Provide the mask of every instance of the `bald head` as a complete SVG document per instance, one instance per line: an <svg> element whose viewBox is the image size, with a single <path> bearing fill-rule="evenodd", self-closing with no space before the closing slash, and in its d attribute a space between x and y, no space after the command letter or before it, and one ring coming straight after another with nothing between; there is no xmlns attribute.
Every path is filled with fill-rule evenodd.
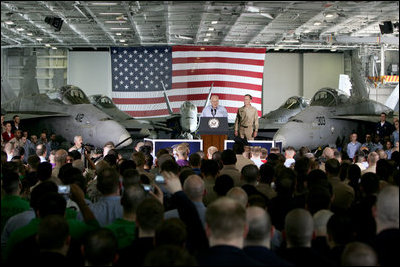
<svg viewBox="0 0 400 267"><path fill-rule="evenodd" d="M376 164L379 159L379 154L375 152L372 152L368 154L368 162L370 166L375 165L376 165Z"/></svg>
<svg viewBox="0 0 400 267"><path fill-rule="evenodd" d="M66 163L66 160L68 153L66 150L62 149L58 150L57 150L55 154L55 160L56 164L61 166L62 165Z"/></svg>
<svg viewBox="0 0 400 267"><path fill-rule="evenodd" d="M329 148L331 147L326 147L323 151L322 156L327 159L333 159L334 157L334 153L333 149Z"/></svg>
<svg viewBox="0 0 400 267"><path fill-rule="evenodd" d="M245 240L245 246L256 245L263 245L269 248L270 246L270 240L271 222L270 217L266 211L260 207L255 206L247 207L246 214L246 219L249 229L248 233Z"/></svg>
<svg viewBox="0 0 400 267"><path fill-rule="evenodd" d="M285 229L287 240L287 248L296 247L311 247L311 241L313 233L313 219L311 215L308 210L302 209L294 209L287 214L285 218Z"/></svg>
<svg viewBox="0 0 400 267"><path fill-rule="evenodd" d="M183 185L183 190L190 200L197 202L201 202L204 192L205 187L204 186L204 181L197 175L190 175L185 181Z"/></svg>
<svg viewBox="0 0 400 267"><path fill-rule="evenodd" d="M244 207L246 207L248 203L248 196L246 192L240 187L233 187L227 192L226 196L237 201Z"/></svg>
<svg viewBox="0 0 400 267"><path fill-rule="evenodd" d="M341 261L341 266L378 266L378 261L377 256L375 252L369 245L359 242L352 242L348 244L347 244L342 254Z"/></svg>
<svg viewBox="0 0 400 267"><path fill-rule="evenodd" d="M379 192L376 205L376 213L377 231L378 233L386 229L393 228L399 228L399 187L395 186L386 186Z"/></svg>
<svg viewBox="0 0 400 267"><path fill-rule="evenodd" d="M245 234L246 216L246 210L241 204L234 200L227 197L220 197L208 206L206 212L206 231L210 242L210 246L213 246L217 244L225 244L230 241L238 239L242 241L237 245L241 248L243 245L243 238Z"/></svg>
<svg viewBox="0 0 400 267"><path fill-rule="evenodd" d="M212 95L210 99L211 104L213 108L216 108L217 107L219 103L219 99L218 95Z"/></svg>

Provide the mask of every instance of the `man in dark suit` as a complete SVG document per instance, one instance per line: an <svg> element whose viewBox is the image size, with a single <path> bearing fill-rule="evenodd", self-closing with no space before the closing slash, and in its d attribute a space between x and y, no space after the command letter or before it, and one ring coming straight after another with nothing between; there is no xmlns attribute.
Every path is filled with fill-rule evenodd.
<svg viewBox="0 0 400 267"><path fill-rule="evenodd" d="M261 266L262 264L254 260L245 254L243 250L244 238L247 234L246 211L244 207L237 201L226 197L222 197L208 205L206 213L206 233L209 240L210 248L202 255L198 259L199 266Z"/></svg>
<svg viewBox="0 0 400 267"><path fill-rule="evenodd" d="M379 135L380 139L380 141L383 145L386 136L386 138L389 137L390 139L390 136L394 129L393 125L389 122L386 121L386 116L388 115L384 112L382 112L380 116L380 123L379 121L376 125L376 134Z"/></svg>

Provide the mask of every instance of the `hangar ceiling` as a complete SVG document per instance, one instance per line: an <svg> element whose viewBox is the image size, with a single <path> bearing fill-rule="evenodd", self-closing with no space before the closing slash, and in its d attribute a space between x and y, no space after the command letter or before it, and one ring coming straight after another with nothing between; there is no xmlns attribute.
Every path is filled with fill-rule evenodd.
<svg viewBox="0 0 400 267"><path fill-rule="evenodd" d="M289 51L305 49L321 50L347 50L360 47L379 48L383 43L387 49L398 49L399 43L398 27L394 27L394 33L381 35L379 24L389 20L394 24L399 22L399 1L250 1L246 2L204 1L36 1L1 1L1 48L24 47L43 47L47 44L54 47L64 47L72 49L85 47L96 48L115 46L168 45L209 45L247 47L266 47L270 50L285 49ZM64 21L60 32L44 21L46 17L59 17Z"/></svg>

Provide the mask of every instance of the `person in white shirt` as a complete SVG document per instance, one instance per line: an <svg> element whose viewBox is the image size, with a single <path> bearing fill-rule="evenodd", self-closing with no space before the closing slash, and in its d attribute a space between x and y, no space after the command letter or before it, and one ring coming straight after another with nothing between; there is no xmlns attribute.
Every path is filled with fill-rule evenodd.
<svg viewBox="0 0 400 267"><path fill-rule="evenodd" d="M210 99L211 105L209 105L203 109L201 116L202 117L228 117L228 113L225 107L219 105L219 99L218 95L212 95Z"/></svg>
<svg viewBox="0 0 400 267"><path fill-rule="evenodd" d="M251 158L250 158L255 164L259 168L263 163L261 159L261 147L259 146L255 146L251 147Z"/></svg>
<svg viewBox="0 0 400 267"><path fill-rule="evenodd" d="M284 165L285 167L289 168L293 165L294 166L295 161L294 157L296 153L295 149L294 148L289 146L289 147L286 148L285 153L285 157L286 159Z"/></svg>
<svg viewBox="0 0 400 267"><path fill-rule="evenodd" d="M361 143L357 141L357 133L352 133L350 136L350 143L348 143L347 148L347 153L350 159L353 159L355 155L355 154L361 147Z"/></svg>

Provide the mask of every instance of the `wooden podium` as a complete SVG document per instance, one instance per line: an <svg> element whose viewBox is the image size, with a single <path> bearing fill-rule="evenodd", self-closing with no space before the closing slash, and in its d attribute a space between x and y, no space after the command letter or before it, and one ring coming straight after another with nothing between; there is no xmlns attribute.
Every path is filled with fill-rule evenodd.
<svg viewBox="0 0 400 267"><path fill-rule="evenodd" d="M218 148L218 151L224 151L224 141L228 139L228 122L226 117L201 117L200 120L199 133L203 141L203 149L205 157L207 157L207 151L210 146L214 146Z"/></svg>

